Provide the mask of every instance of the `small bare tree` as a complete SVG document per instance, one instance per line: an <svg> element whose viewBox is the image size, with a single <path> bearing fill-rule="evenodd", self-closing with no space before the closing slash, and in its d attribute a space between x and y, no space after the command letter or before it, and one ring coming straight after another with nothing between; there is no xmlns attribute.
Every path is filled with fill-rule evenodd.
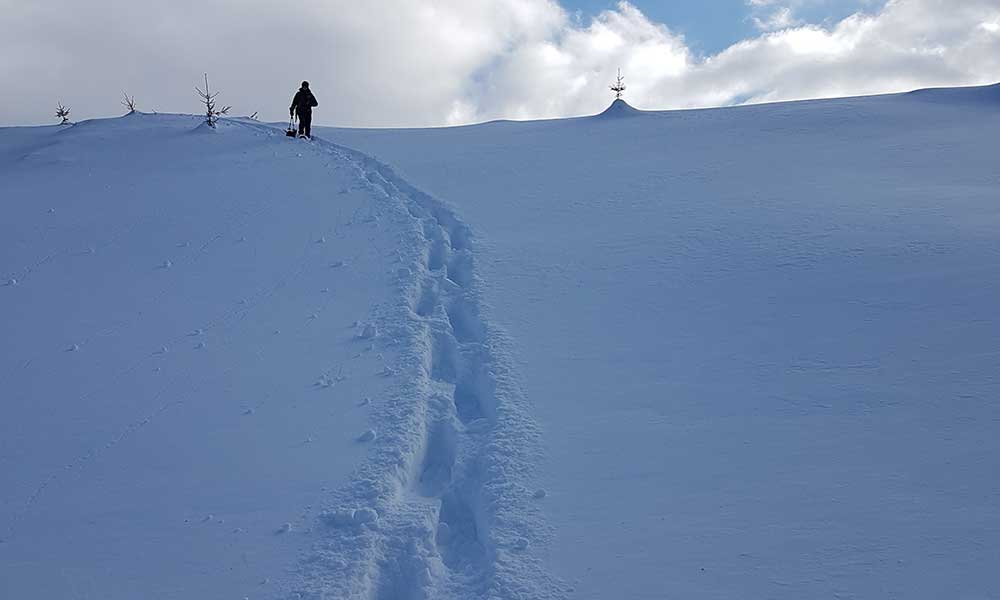
<svg viewBox="0 0 1000 600"><path fill-rule="evenodd" d="M614 85L610 86L611 91L615 92L616 99L621 99L624 91L627 89L624 83L624 78L621 73L621 69L618 69L618 74L616 82Z"/></svg>
<svg viewBox="0 0 1000 600"><path fill-rule="evenodd" d="M206 122L209 126L214 128L220 116L227 114L232 106L224 106L220 109L216 109L216 99L220 92L211 93L207 76L207 72L205 75L205 89L195 88L198 94L205 106L206 114Z"/></svg>
<svg viewBox="0 0 1000 600"><path fill-rule="evenodd" d="M136 105L134 96L130 96L125 92L123 90L123 94L124 100L120 103L128 110L127 114L132 114L136 112Z"/></svg>
<svg viewBox="0 0 1000 600"><path fill-rule="evenodd" d="M70 108L66 107L60 102L57 105L57 109L55 115L56 117L61 119L60 125L69 123Z"/></svg>

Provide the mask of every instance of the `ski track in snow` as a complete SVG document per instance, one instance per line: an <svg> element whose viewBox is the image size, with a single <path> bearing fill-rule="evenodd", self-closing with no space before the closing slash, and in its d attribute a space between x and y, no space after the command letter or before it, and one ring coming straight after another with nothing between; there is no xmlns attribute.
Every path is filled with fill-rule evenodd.
<svg viewBox="0 0 1000 600"><path fill-rule="evenodd" d="M314 139L308 150L330 154L355 169L360 180L376 198L376 210L406 229L396 259L398 297L376 315L379 332L375 341L382 347L397 346L398 364L385 373L394 379L391 394L372 415L373 430L362 438L372 445L369 458L317 518L315 546L302 558L299 581L288 597L306 600L325 598L369 598L373 600L416 600L428 598L563 598L559 583L549 576L528 549L548 537L528 485L533 457L537 456L539 432L527 412L526 402L512 370L504 335L483 318L472 231L446 205L406 183L389 167L364 154L323 140ZM282 132L265 125L235 121L275 136Z"/></svg>

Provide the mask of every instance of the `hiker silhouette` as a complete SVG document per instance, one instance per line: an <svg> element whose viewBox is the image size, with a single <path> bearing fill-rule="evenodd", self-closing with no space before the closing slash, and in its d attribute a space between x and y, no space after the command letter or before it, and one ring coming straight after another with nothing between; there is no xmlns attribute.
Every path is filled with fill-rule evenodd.
<svg viewBox="0 0 1000 600"><path fill-rule="evenodd" d="M294 96L290 108L290 117L297 115L299 120L298 133L300 137L311 138L311 130L312 108L318 106L318 102L310 89L308 81L303 81L300 88Z"/></svg>

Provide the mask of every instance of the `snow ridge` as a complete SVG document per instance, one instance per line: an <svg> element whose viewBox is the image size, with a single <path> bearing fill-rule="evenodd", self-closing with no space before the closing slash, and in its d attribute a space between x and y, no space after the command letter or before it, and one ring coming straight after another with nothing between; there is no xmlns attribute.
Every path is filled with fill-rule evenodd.
<svg viewBox="0 0 1000 600"><path fill-rule="evenodd" d="M594 117L598 119L607 119L631 117L643 115L643 111L637 109L628 104L625 100L618 98L601 113Z"/></svg>
<svg viewBox="0 0 1000 600"><path fill-rule="evenodd" d="M291 598L371 598L375 600L490 597L537 599L565 597L560 587L528 550L548 536L536 504L544 496L527 487L533 458L538 456L539 433L528 412L527 403L511 366L508 340L483 314L481 283L475 271L475 244L471 229L447 205L410 185L388 166L363 153L321 140L314 140L313 149L331 154L356 169L361 184L369 188L378 203L376 210L407 229L397 256L397 301L377 314L379 350L398 352L397 364L385 374L398 380L390 397L377 406L372 418L376 433L369 461L361 467L347 487L336 493L329 508L319 515L318 540L310 553L303 557L299 583Z"/></svg>

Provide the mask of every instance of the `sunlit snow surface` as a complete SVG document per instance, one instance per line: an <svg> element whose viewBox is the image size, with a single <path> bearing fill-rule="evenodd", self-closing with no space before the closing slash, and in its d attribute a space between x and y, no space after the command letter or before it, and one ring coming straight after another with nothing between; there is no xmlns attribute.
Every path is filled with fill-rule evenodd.
<svg viewBox="0 0 1000 600"><path fill-rule="evenodd" d="M323 135L381 158L413 184L452 204L477 233L477 268L485 283L486 315L515 341L517 369L542 431L547 455L537 485L548 492L541 504L555 537L543 550L547 565L578 598L989 598L1000 592L1000 368L1000 88L923 91L907 95L685 112L639 113L618 105L601 117L433 130L322 130Z"/></svg>
<svg viewBox="0 0 1000 600"><path fill-rule="evenodd" d="M524 483L537 437L505 355L505 341L481 318L469 229L436 201L394 179L392 171L364 156L324 143L286 139L281 130L253 122L225 121L214 131L190 116L138 115L61 127L0 130L1 268L0 386L4 389L0 440L0 598L387 598L505 596L560 592L527 549L544 532Z"/></svg>
<svg viewBox="0 0 1000 600"><path fill-rule="evenodd" d="M704 111L650 113L619 104L598 117L430 130L319 130L313 143L284 137L281 127L234 119L209 130L193 116L141 115L55 127L0 130L0 598L537 599L574 598L988 598L1000 594L1000 421L996 309L1000 271L1000 172L996 167L1000 96L996 87Z"/></svg>

